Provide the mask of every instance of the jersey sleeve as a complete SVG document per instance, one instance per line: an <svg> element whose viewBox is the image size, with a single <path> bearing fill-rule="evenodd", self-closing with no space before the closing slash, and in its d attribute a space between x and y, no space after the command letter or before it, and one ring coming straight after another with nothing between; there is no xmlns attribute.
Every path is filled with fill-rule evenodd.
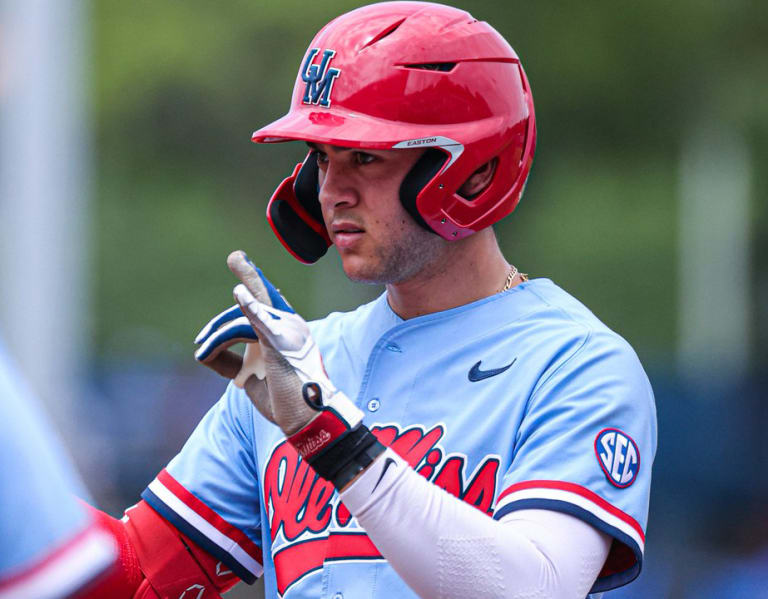
<svg viewBox="0 0 768 599"><path fill-rule="evenodd" d="M656 448L656 417L654 400L650 384L633 350L625 341L613 333L592 331L574 344L576 348L549 369L531 395L517 435L511 465L504 475L494 514L498 520L515 509L555 509L576 516L615 538L609 556L591 592L605 591L628 583L638 575L642 565L649 500L652 463Z"/></svg>
<svg viewBox="0 0 768 599"><path fill-rule="evenodd" d="M260 530L261 526L257 471L253 446L253 406L241 390L230 384L223 396L203 418L182 449L149 485L141 497L178 529L227 566L246 583L253 583L263 572Z"/></svg>
<svg viewBox="0 0 768 599"><path fill-rule="evenodd" d="M0 539L0 599L23 597L46 599L70 596L100 576L113 563L116 556L116 548L110 535L93 522L75 496L86 497L85 489L46 418L29 389L4 357L0 346Z"/></svg>

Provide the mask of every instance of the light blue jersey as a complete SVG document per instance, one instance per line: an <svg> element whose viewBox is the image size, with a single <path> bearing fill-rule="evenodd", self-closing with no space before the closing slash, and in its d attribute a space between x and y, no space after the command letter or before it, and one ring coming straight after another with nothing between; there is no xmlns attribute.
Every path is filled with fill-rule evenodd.
<svg viewBox="0 0 768 599"><path fill-rule="evenodd" d="M116 553L111 537L94 527L75 496L86 497L85 491L32 394L10 365L10 361L0 344L0 540L0 599L66 597L104 571L114 560Z"/></svg>
<svg viewBox="0 0 768 599"><path fill-rule="evenodd" d="M389 308L385 295L351 313L335 313L311 325L331 380L364 411L367 426L429 480L496 519L515 509L550 508L577 516L615 538L608 560L592 591L596 593L623 585L637 576L642 562L652 466L656 445L656 416L651 386L632 348L581 304L547 279L538 279L464 306L404 321ZM337 497L331 484L317 477L285 440L280 430L259 415L243 392L232 385L208 413L182 450L142 495L160 513L249 582L264 573L268 597L307 598L383 598L416 596L389 566ZM409 531L403 531L403 544L408 542Z"/></svg>

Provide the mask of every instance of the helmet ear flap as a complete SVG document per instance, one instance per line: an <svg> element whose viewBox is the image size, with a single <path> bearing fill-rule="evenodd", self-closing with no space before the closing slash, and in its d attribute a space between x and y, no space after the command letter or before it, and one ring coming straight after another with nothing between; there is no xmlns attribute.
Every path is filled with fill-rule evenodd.
<svg viewBox="0 0 768 599"><path fill-rule="evenodd" d="M316 222L323 224L323 219L319 201L318 165L316 160L317 152L312 149L304 160L294 183L294 190L296 197L302 206Z"/></svg>
<svg viewBox="0 0 768 599"><path fill-rule="evenodd" d="M312 264L325 254L331 242L322 219L318 196L317 164L314 152L310 152L303 163L297 164L291 176L283 180L270 199L267 209L267 217L271 227L282 244L292 255L305 264Z"/></svg>
<svg viewBox="0 0 768 599"><path fill-rule="evenodd" d="M419 225L431 232L435 232L426 222L418 210L416 201L418 196L424 188L437 174L448 159L448 154L433 148L428 148L406 175L400 187L400 200L403 206Z"/></svg>

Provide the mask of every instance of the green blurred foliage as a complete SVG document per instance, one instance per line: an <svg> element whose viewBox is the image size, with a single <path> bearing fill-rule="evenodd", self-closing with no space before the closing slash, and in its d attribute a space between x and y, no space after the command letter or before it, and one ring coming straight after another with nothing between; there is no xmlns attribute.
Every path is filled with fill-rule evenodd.
<svg viewBox="0 0 768 599"><path fill-rule="evenodd" d="M286 111L294 78L305 49L317 29L334 16L364 3L234 0L224 3L96 0L91 6L93 33L93 98L97 169L95 195L97 239L95 341L99 355L111 360L139 355L191 364L191 338L213 313L230 305L233 280L224 263L228 251L242 247L259 262L301 312L313 318L335 309L348 309L380 291L346 282L332 257L309 269L293 260L272 236L263 215L270 192L305 153L301 144L251 145L250 132ZM503 2L474 0L461 6L496 27L519 52L531 81L536 102L539 141L533 173L522 206L496 228L507 257L532 275L552 278L590 306L605 321L629 339L641 354L663 360L673 349L676 320L676 217L677 167L681 143L693 124L711 117L746 135L755 160L764 164L768 148L768 84L765 73L768 56L764 3L757 1L702 2L650 0L644 3ZM765 281L768 256L765 206L759 201L755 207L756 276ZM753 197L765 197L766 175L755 167Z"/></svg>

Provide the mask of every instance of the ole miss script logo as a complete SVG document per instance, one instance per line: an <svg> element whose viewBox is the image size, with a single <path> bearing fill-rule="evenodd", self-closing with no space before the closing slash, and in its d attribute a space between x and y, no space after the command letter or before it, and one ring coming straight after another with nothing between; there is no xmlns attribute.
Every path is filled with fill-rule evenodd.
<svg viewBox="0 0 768 599"><path fill-rule="evenodd" d="M340 560L384 560L376 548L335 494L332 484L318 477L291 445L283 441L272 452L264 473L264 505L267 509L278 590L281 596L291 586L308 574L321 568L325 562ZM438 444L446 431L441 424L428 430L416 426L402 430L396 426L375 427L371 430L383 444L390 447L401 456L422 476L490 516L492 512L500 460L496 457L487 457L468 475L466 456L454 454L447 456Z"/></svg>

